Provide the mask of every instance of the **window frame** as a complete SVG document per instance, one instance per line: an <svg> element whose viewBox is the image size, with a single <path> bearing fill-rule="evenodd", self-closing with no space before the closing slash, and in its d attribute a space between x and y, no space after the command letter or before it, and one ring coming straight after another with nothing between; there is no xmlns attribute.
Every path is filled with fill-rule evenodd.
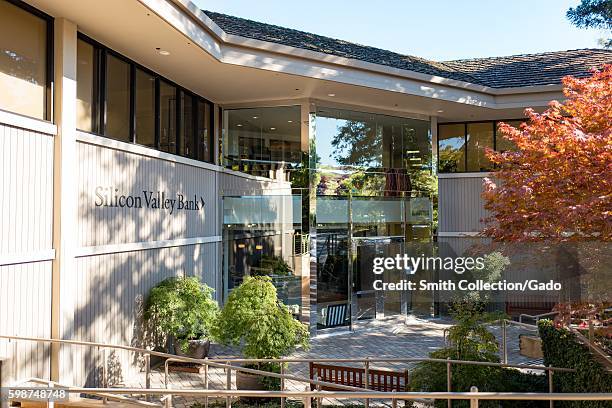
<svg viewBox="0 0 612 408"><path fill-rule="evenodd" d="M528 120L527 118L506 118L508 119L488 120L456 121L448 122L442 122L437 124L437 135L436 140L438 156L439 155L440 143L439 135L440 133L440 126L447 125L464 125L464 144L465 148L464 155L464 165L465 171L454 171L456 172L441 171L440 166L440 162L438 158L436 159L437 163L436 167L439 174L454 174L477 173L485 173L495 170L483 171L468 171L468 151L467 147L468 139L467 140L468 132L468 124L481 123L493 123L493 150L497 151L497 134L498 136L497 128L499 122L504 122L517 121L524 122Z"/></svg>
<svg viewBox="0 0 612 408"><path fill-rule="evenodd" d="M175 109L176 121L176 144L177 148L175 153L166 153L214 164L215 160L213 153L206 159L200 158L197 149L195 157L190 157L180 153L180 146L182 142L181 132L183 127L181 104L181 97L188 96L193 97L192 116L196 115L198 102L202 101L205 104L209 105L210 127L208 137L210 147L214 142L214 103L208 99L192 91L181 86L175 82L149 68L138 63L97 41L79 31L77 36L79 40L86 42L94 47L94 58L98 60L94 62L94 83L93 98L95 102L92 113L93 127L92 134L112 139L112 137L106 135L107 106L106 89L106 70L107 58L109 54L128 64L130 75L130 118L129 122L130 139L129 143L160 151L160 129L161 123L160 86L161 80L176 88L176 105ZM135 110L136 98L136 72L137 68L155 78L155 147L146 146L137 143L135 130L136 120ZM196 140L195 128L193 127L193 139Z"/></svg>
<svg viewBox="0 0 612 408"><path fill-rule="evenodd" d="M46 27L45 68L45 96L43 102L43 119L22 114L18 112L12 112L17 114L35 119L54 123L53 85L54 79L54 18L31 5L21 0L7 0L7 2L45 21Z"/></svg>

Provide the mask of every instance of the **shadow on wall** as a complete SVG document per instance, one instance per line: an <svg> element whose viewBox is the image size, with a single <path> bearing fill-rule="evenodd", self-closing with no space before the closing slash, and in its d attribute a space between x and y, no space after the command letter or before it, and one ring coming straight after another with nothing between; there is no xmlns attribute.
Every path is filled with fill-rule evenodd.
<svg viewBox="0 0 612 408"><path fill-rule="evenodd" d="M76 237L79 247L84 247L178 239L217 235L216 216L216 177L213 171L86 144L81 142L78 147L79 161L78 232ZM100 254L75 258L74 278L64 280L62 284L67 293L72 293L73 309L72 320L64 321L62 338L126 345L143 348L166 349L165 338L147 325L143 318L144 303L150 289L165 278L178 275L195 276L212 287L217 287L217 242L196 245ZM63 346L61 373L73 373L74 384L102 386L103 351L87 347ZM144 357L130 352L109 350L106 355L109 385L117 384L144 366ZM187 197L200 196L205 200L204 210L177 210L178 202L174 203L174 210L153 207L143 196L149 192L156 196L158 191L169 199L176 199L179 193ZM140 202L140 208L115 207L95 204L114 203L114 194L134 197L133 203ZM111 196L102 198L96 194L96 187L110 187Z"/></svg>

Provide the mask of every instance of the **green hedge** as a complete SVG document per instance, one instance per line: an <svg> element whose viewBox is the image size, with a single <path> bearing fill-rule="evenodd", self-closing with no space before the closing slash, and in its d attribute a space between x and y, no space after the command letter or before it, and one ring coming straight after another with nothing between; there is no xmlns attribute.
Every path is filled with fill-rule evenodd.
<svg viewBox="0 0 612 408"><path fill-rule="evenodd" d="M591 354L587 347L578 342L573 333L566 329L555 327L551 320L540 320L539 325L539 332L542 339L542 346L545 364L556 367L575 368L577 373L566 373L554 372L553 379L555 392L570 393L612 393L612 374L606 372L604 368ZM612 406L611 401L566 401L564 402L556 402L555 406L561 407L600 408Z"/></svg>
<svg viewBox="0 0 612 408"><path fill-rule="evenodd" d="M454 364L451 371L452 375L452 392L468 392L472 386L477 386L480 392L547 392L547 378L543 375L529 374L514 369L491 366ZM415 368L411 373L411 391L432 392L441 392L447 390L446 375L446 364L437 362L422 362L417 364ZM529 400L523 401L501 400L481 400L478 407L488 408L541 408L550 406L548 401L539 401ZM430 353L430 358L447 359L445 358L458 359L454 349L443 348ZM453 400L452 408L468 408L470 404L467 400ZM435 400L435 408L447 408L447 400ZM484 359L473 356L467 360L497 362L497 358ZM407 404L412 407L416 405Z"/></svg>

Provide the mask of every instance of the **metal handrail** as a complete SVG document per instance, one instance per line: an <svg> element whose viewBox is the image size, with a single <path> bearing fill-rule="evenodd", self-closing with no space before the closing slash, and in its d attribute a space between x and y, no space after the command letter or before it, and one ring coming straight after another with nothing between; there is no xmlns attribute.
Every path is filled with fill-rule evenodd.
<svg viewBox="0 0 612 408"><path fill-rule="evenodd" d="M608 355L600 348L594 344L588 339L578 330L570 327L569 329L582 343L586 344L591 351L599 356L606 361L609 366L612 366L612 360L609 355ZM611 371L608 368L607 371Z"/></svg>
<svg viewBox="0 0 612 408"><path fill-rule="evenodd" d="M377 362L381 363L436 362L446 364L447 374L447 398L449 407L452 399L448 395L458 395L462 393L451 393L451 364L488 366L542 370L548 372L549 386L549 395L554 395L552 379L553 372L575 372L575 369L534 365L501 363L427 358L336 358L310 359L302 358L256 359L231 358L215 359L197 359L129 346L74 340L56 339L22 336L0 335L0 339L18 340L56 344L66 344L102 348L106 356L106 349L120 349L145 355L146 373L146 389L132 389L106 388L106 378L104 378L105 388L86 388L70 387L71 390L79 390L83 392L96 393L100 390L114 390L113 393L120 394L123 389L128 394L144 394L148 400L150 395L156 394L163 395L164 403L167 408L171 407L172 395L204 395L208 406L208 396L225 396L227 407L231 408L231 396L257 396L261 394L252 395L249 391L231 391L231 370L271 377L280 378L283 385L286 379L315 385L318 393L324 387L332 387L342 390L353 398L365 398L365 407L369 407L369 398L391 398L395 406L396 399L405 394L401 399L413 399L417 400L436 397L435 393L398 393L392 392L393 397L383 397L388 393L372 392L368 390L367 372L370 363ZM168 362L173 361L179 361L204 365L206 374L206 385L208 385L208 366L226 369L227 374L226 379L227 390L221 392L217 390L200 390L194 394L190 394L191 390L171 389L150 389L150 359L152 355L167 359L164 372L166 388L168 384ZM238 366L234 366L230 363L254 363L256 362L272 362L281 363L281 367L286 363L332 362L363 363L366 371L366 388L362 388L321 381L316 377L312 379L285 374L284 369L280 374ZM281 407L284 407L285 398L298 395L293 392L281 390L277 396L281 399ZM328 396L319 396L312 394L317 400L318 407L322 398L335 398ZM478 399L471 398L471 404L477 404ZM108 396L104 395L103 401L105 404ZM104 374L107 362L104 358ZM442 398L443 393L439 393L438 398ZM499 396L503 393L493 393ZM303 393L299 395L310 395Z"/></svg>
<svg viewBox="0 0 612 408"><path fill-rule="evenodd" d="M406 400L423 399L449 399L464 400L468 399L487 400L548 400L571 401L604 400L612 400L612 393L525 393L503 392L446 392L386 392L378 391L356 392L315 390L311 391L269 391L247 390L223 390L169 389L153 388L148 389L134 388L101 388L69 387L64 390L69 393L86 393L90 392L114 394L135 394L197 396L218 397L265 397L278 398L282 397L305 398L367 399L402 399Z"/></svg>
<svg viewBox="0 0 612 408"><path fill-rule="evenodd" d="M106 348L114 348L166 358L203 365L207 364L221 368L227 368L226 364L219 364L228 362L241 363L273 362L282 363L302 363L317 362L330 363L334 362L339 363L398 363L421 362L434 362L471 365L479 365L512 368L519 368L551 371L574 372L577 370L569 368L553 367L541 365L515 364L511 364L477 361L457 360L453 360L429 358L379 358L375 357L355 358L290 358L268 359L222 358L214 358L198 359L189 357L179 356L167 353L130 346L83 341L59 339L42 338L23 336L0 335L0 338L29 341L79 345L86 346ZM243 369L243 367L232 366L232 369ZM265 372L271 375L276 373Z"/></svg>
<svg viewBox="0 0 612 408"><path fill-rule="evenodd" d="M519 323L522 323L522 319L523 317L527 317L535 320L536 324L542 317L546 317L555 315L559 313L558 311L552 311L554 312L549 312L541 314L534 315L524 314L520 314L519 317Z"/></svg>

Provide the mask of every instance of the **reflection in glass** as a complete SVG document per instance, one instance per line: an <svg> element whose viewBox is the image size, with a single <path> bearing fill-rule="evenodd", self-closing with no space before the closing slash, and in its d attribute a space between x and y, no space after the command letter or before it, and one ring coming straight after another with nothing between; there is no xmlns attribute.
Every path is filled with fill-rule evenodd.
<svg viewBox="0 0 612 408"><path fill-rule="evenodd" d="M439 168L440 172L461 172L465 171L465 125L463 124L448 124L440 125L438 131L438 154Z"/></svg>
<svg viewBox="0 0 612 408"><path fill-rule="evenodd" d="M179 154L186 157L192 158L196 158L196 150L194 144L195 140L194 133L194 110L193 97L183 92L181 96L182 121L181 126L181 133Z"/></svg>
<svg viewBox="0 0 612 408"><path fill-rule="evenodd" d="M303 244L309 240L302 234L301 221L301 195L275 195L273 196L227 196L223 198L223 230L225 291L231 291L241 283L245 276L269 276L277 289L278 296L284 304L288 305L293 314L297 317L301 315L302 299L302 279L308 272L308 246Z"/></svg>
<svg viewBox="0 0 612 408"><path fill-rule="evenodd" d="M505 138L498 130L496 133L496 150L501 152L508 151L516 150L516 145L511 141ZM523 121L519 120L514 120L510 121L501 121L512 126L518 129Z"/></svg>
<svg viewBox="0 0 612 408"><path fill-rule="evenodd" d="M317 190L318 194L331 195L345 194L350 190L353 194L370 195L382 194L390 196L421 189L420 181L431 175L430 125L428 121L327 108L318 108L316 120L316 168L319 179Z"/></svg>
<svg viewBox="0 0 612 408"><path fill-rule="evenodd" d="M89 132L95 131L94 126L94 60L94 47L80 39L77 42L77 103L76 107L77 121L77 129Z"/></svg>
<svg viewBox="0 0 612 408"><path fill-rule="evenodd" d="M131 142L130 129L130 68L128 64L122 60L108 53L106 63L106 121L105 136L125 142Z"/></svg>
<svg viewBox="0 0 612 408"><path fill-rule="evenodd" d="M136 69L135 100L135 136L136 143L149 147L156 147L155 132L155 77L140 69Z"/></svg>
<svg viewBox="0 0 612 408"><path fill-rule="evenodd" d="M301 110L300 106L287 106L283 107L225 110L224 115L223 164L230 168L251 174L270 178L271 171L288 170L298 167L302 158L300 120Z"/></svg>
<svg viewBox="0 0 612 408"><path fill-rule="evenodd" d="M160 150L169 153L176 153L177 147L176 139L177 135L176 128L176 113L177 91L175 87L162 80L160 84Z"/></svg>
<svg viewBox="0 0 612 408"><path fill-rule="evenodd" d="M484 122L482 123L467 123L467 171L479 172L480 171L488 171L492 169L492 164L485 155L485 148L493 149L494 127L494 122Z"/></svg>
<svg viewBox="0 0 612 408"><path fill-rule="evenodd" d="M197 117L196 128L196 133L197 155L198 159L201 160L212 162L212 156L213 154L211 142L211 105L198 99L197 104L196 119Z"/></svg>
<svg viewBox="0 0 612 408"><path fill-rule="evenodd" d="M45 119L46 94L47 38L47 22L43 19L36 16L6 1L1 1L0 7L0 108L5 110L40 119Z"/></svg>

